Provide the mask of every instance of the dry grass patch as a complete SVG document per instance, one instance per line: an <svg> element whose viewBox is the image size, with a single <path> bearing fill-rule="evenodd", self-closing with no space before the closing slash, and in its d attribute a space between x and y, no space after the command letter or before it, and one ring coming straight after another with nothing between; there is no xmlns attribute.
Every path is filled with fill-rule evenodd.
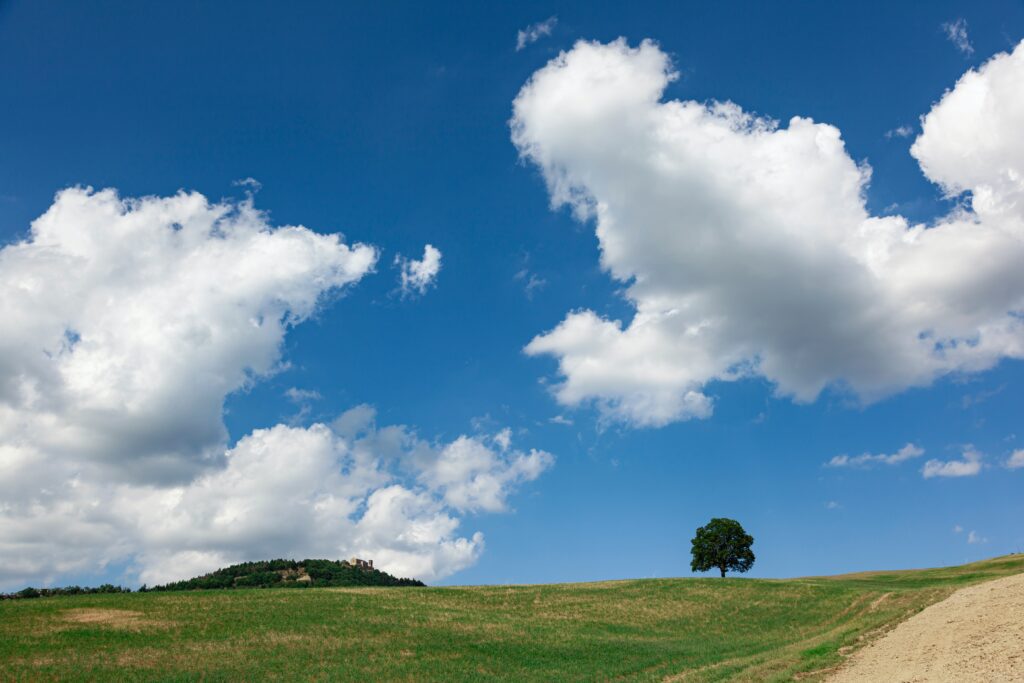
<svg viewBox="0 0 1024 683"><path fill-rule="evenodd" d="M144 613L136 611L119 609L81 608L66 610L59 614L59 618L66 624L94 626L122 630L141 630L149 628L171 628L176 624L168 620L159 620L146 617Z"/></svg>
<svg viewBox="0 0 1024 683"><path fill-rule="evenodd" d="M136 647L129 650L122 651L116 655L115 660L119 667L131 668L154 669L166 663L168 659L167 652L159 648L151 647Z"/></svg>

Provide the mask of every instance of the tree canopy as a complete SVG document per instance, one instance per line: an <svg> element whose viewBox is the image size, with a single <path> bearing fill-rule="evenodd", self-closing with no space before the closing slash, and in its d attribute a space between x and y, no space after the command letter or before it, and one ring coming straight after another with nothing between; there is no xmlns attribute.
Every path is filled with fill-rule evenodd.
<svg viewBox="0 0 1024 683"><path fill-rule="evenodd" d="M405 578L397 578L380 570L357 567L343 561L306 559L301 561L277 559L267 561L247 562L223 568L202 576L150 588L149 591L168 591L241 588L275 588L282 587L295 588L351 586L425 586L421 581Z"/></svg>
<svg viewBox="0 0 1024 683"><path fill-rule="evenodd" d="M698 528L692 542L692 555L691 570L696 571L707 571L713 568L718 568L723 578L727 571L746 572L754 565L755 557L751 547L754 540L736 520L725 518L713 518L707 525Z"/></svg>

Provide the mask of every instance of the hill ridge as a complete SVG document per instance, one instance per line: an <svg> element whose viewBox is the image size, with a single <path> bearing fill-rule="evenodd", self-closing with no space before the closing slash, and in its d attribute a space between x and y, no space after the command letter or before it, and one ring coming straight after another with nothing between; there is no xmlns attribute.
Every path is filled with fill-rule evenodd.
<svg viewBox="0 0 1024 683"><path fill-rule="evenodd" d="M203 575L152 587L143 586L139 591L170 591L250 588L296 588L319 587L370 586L421 587L426 585L417 579L396 577L386 572L364 565L354 564L345 560L305 559L301 561L284 559L241 562Z"/></svg>

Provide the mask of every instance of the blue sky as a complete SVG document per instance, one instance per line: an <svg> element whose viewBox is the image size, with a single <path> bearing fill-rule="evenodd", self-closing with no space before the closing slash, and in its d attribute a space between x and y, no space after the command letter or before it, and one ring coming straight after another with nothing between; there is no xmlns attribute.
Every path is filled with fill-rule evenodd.
<svg viewBox="0 0 1024 683"><path fill-rule="evenodd" d="M532 339L554 329L575 310L628 324L635 312L626 281L603 270L594 219L579 220L568 207L551 209L550 172L510 139L513 102L533 75L577 41L654 40L680 76L668 83L661 100L728 101L783 126L795 115L837 127L851 159L873 169L864 204L872 216L901 215L911 224L939 222L965 200L946 197L910 153L925 116L962 75L1024 39L1024 6L1019 3L633 3L616 7L566 3L341 6L329 2L285 9L279 3L52 3L0 2L0 239L5 246L33 239L28 228L67 187L115 188L121 197L171 197L179 190L200 193L211 201L245 202L247 177L261 184L253 199L269 226L298 225L378 249L374 272L360 270L343 289L323 286L312 293L319 306L266 348L277 369L223 390L223 435L194 437L203 449L230 449L248 434L280 424L302 431L363 403L376 408L376 426L403 425L427 448L440 452L463 436L489 452L491 473L503 481L498 503L459 504L432 464L391 479L441 505L430 513L460 520L449 540L482 533L485 545L455 565L430 559L433 583L522 583L687 575L692 531L713 516L735 517L756 537L754 576L776 577L957 563L1024 549L1024 470L1005 466L1023 444L1024 368L1019 351L996 350L975 373L967 361L886 386L879 399L833 386L803 401L777 395L778 381L795 394L804 386L785 373L698 381L714 412L656 421L616 418L591 394L571 406L552 389L567 378L556 361L565 348L537 355L523 352ZM385 531L365 542L339 536L331 544L245 541L211 532L200 549L178 539L161 547L133 514L90 531L81 562L50 555L30 501L0 496L0 539L7 554L39 554L0 569L0 585L141 580L148 562L173 562L176 553L205 552L195 566L271 549L388 553ZM428 242L443 253L440 271L422 293L401 294L395 258L419 259ZM23 457L63 485L86 470L54 465L104 457L67 452L57 445ZM226 465L191 452L192 474L123 482L156 490L186 485ZM924 453L901 462L828 467L835 455L895 454L908 443ZM134 454L126 451L97 474L96 495L113 495ZM982 463L973 476L922 476L926 461L961 461ZM0 459L31 441L32 408L7 397L20 435ZM550 32L517 50L517 33L551 17ZM552 457L523 475L508 474L533 448ZM344 514L360 516L368 507L369 485ZM12 257L0 263L0 279L23 277ZM117 546L120 524L131 526L139 542ZM556 155L562 148L538 131L532 142ZM0 369L9 379L29 372L13 361ZM33 345L24 325L4 335ZM427 566L395 558L396 570ZM288 389L316 392L296 401ZM578 163L574 147L560 164ZM286 458L265 467L292 467ZM1003 166L1024 169L1018 157Z"/></svg>

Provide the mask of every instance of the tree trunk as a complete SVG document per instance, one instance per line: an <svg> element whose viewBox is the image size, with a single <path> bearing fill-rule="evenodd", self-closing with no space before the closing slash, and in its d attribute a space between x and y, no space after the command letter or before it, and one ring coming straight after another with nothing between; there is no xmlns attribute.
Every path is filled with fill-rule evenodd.
<svg viewBox="0 0 1024 683"><path fill-rule="evenodd" d="M721 572L721 577L724 578L725 578L726 574L726 569L723 565L722 567L719 567Z"/></svg>

